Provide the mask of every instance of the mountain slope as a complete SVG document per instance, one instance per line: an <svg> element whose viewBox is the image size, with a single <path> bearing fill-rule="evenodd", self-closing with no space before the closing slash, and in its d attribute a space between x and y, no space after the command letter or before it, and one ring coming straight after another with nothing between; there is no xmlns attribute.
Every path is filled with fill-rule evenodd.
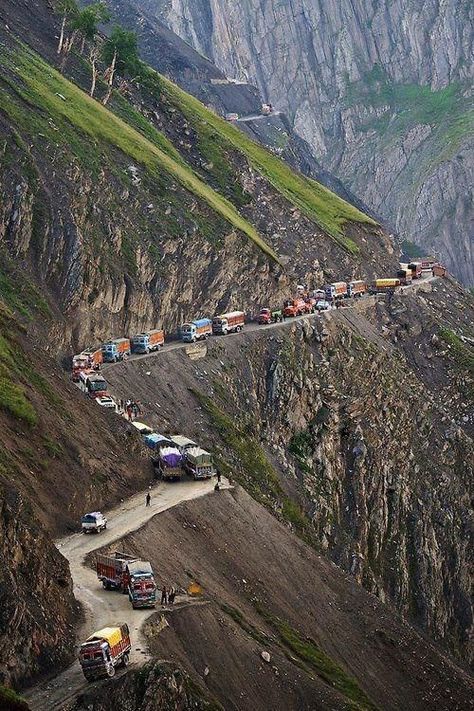
<svg viewBox="0 0 474 711"><path fill-rule="evenodd" d="M253 0L238 6L226 0L208 2L129 0L148 18L161 20L229 76L253 82L273 104L287 113L296 131L308 141L323 164L397 229L401 236L416 242L429 251L436 250L453 273L470 286L474 283L474 254L472 240L472 205L474 116L472 110L472 79L473 25L472 2L425 2L421 8L417 2L370 2L355 5L348 0L339 3L308 0L276 4Z"/></svg>
<svg viewBox="0 0 474 711"><path fill-rule="evenodd" d="M43 2L35 6L36 15L17 15L17 6L9 2L2 8L7 28L1 30L5 45L0 58L3 67L1 128L7 169L2 177L2 232L9 255L21 263L34 279L46 284L49 304L67 317L61 344L75 349L129 331L162 324L167 330L196 315L196 307L210 313L229 308L255 309L270 296L280 301L290 282L311 281L352 275L373 276L378 270L393 270L397 263L390 241L374 221L315 182L289 170L288 166L165 79L149 70L146 87L126 86L125 96L115 92L108 111L78 88L89 86L89 69L82 59L71 56L67 69L74 84L46 66L32 50L39 49L47 61L56 62L54 31L60 21ZM16 26L33 49L18 44L14 36ZM252 276L248 266L258 264L257 279Z"/></svg>

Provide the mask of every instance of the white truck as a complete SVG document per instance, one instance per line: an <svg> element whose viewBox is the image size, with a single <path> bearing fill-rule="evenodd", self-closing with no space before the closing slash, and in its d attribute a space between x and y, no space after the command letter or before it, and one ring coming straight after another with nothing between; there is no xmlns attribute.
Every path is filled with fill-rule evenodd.
<svg viewBox="0 0 474 711"><path fill-rule="evenodd" d="M107 520L105 516L100 512L92 512L84 515L81 520L81 527L83 533L98 533L103 530L106 530L107 526Z"/></svg>

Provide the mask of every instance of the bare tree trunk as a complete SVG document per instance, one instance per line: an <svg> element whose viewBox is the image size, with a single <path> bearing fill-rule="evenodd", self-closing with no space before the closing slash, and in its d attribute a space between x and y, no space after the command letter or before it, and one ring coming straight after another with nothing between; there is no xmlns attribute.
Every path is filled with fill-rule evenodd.
<svg viewBox="0 0 474 711"><path fill-rule="evenodd" d="M98 48L92 48L90 55L90 60L92 72L92 79L91 83L90 96L93 97L95 92L97 77L98 72L97 71L97 63L99 52Z"/></svg>
<svg viewBox="0 0 474 711"><path fill-rule="evenodd" d="M63 72L65 68L68 57L71 51L75 41L77 35L77 31L75 29L70 36L70 37L66 39L63 43L63 56L60 65L60 71Z"/></svg>
<svg viewBox="0 0 474 711"><path fill-rule="evenodd" d="M83 54L84 52L86 38L84 34L82 38L80 53L82 57Z"/></svg>
<svg viewBox="0 0 474 711"><path fill-rule="evenodd" d="M57 50L57 54L60 54L62 50L63 45L65 28L66 22L66 14L64 14L62 22L59 41Z"/></svg>
<svg viewBox="0 0 474 711"><path fill-rule="evenodd" d="M117 56L117 51L114 51L113 59L108 71L108 88L105 96L102 102L104 106L108 103L112 92L115 69Z"/></svg>

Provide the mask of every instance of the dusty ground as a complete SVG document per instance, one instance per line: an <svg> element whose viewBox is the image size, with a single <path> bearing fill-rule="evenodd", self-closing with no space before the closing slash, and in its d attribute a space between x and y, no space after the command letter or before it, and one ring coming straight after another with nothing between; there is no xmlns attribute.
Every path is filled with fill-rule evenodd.
<svg viewBox="0 0 474 711"><path fill-rule="evenodd" d="M162 578L185 584L190 577L200 579L210 605L167 615L168 628L156 635L149 627L151 649L154 655L180 663L229 710L345 708L342 697L322 681L315 669L301 670L301 659L280 640L277 629L257 612L257 606L287 622L305 639L310 638L358 682L372 702L382 709L464 710L472 707L474 687L471 680L427 641L399 619L395 612L356 585L337 568L296 538L240 488L184 504L166 512L126 539L125 547L149 559ZM224 609L240 610L242 622L238 623ZM271 653L271 662L267 665L259 655L265 648ZM266 644L254 638L260 633L270 636Z"/></svg>
<svg viewBox="0 0 474 711"><path fill-rule="evenodd" d="M148 489L135 495L119 506L107 513L108 522L107 529L98 536L74 534L58 541L57 546L69 563L76 598L82 605L86 618L78 633L78 641L84 640L95 630L108 625L127 623L131 632L132 650L130 658L132 663L141 663L146 657L141 631L142 624L152 613L149 609L133 610L126 595L104 590L93 569L84 563L86 556L101 547L117 543L117 548L121 550L120 539L144 524L157 514L184 501L206 495L213 491L214 480L176 482L172 484L161 482L151 488L151 506L145 507L145 496ZM48 711L61 705L65 698L78 690L88 686L83 677L79 663L75 663L55 678L37 686L26 694L33 711ZM178 603L185 604L190 602L182 598ZM223 481L223 487L228 485ZM163 583L158 579L157 584Z"/></svg>

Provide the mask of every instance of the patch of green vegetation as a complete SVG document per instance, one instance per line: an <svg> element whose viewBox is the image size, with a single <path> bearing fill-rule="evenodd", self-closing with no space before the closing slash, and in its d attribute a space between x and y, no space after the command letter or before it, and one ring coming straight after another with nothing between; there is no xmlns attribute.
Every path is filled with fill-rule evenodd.
<svg viewBox="0 0 474 711"><path fill-rule="evenodd" d="M347 698L353 711L376 711L377 707L372 703L365 693L359 686L356 680L346 672L335 662L310 638L303 638L300 633L284 621L268 612L268 610L258 603L256 607L260 615L277 631L282 645L291 651L303 663L303 668L313 671L328 684Z"/></svg>
<svg viewBox="0 0 474 711"><path fill-rule="evenodd" d="M46 450L48 454L51 458L60 458L64 454L64 450L61 444L52 440L48 437L44 436L43 439L43 445Z"/></svg>
<svg viewBox="0 0 474 711"><path fill-rule="evenodd" d="M212 399L194 389L194 394L211 419L226 445L235 455L244 473L246 486L250 493L260 502L265 502L265 497L269 495L276 497L281 496L282 490L276 473L266 457L260 445L251 435L248 430L221 410Z"/></svg>
<svg viewBox="0 0 474 711"><path fill-rule="evenodd" d="M68 131L68 142L72 133L76 133L76 141L81 141L84 134L96 142L98 147L102 144L113 146L147 169L151 175L158 176L164 171L200 199L204 200L214 211L253 242L269 257L278 262L278 257L256 230L235 208L230 202L198 178L189 166L169 154L171 149L166 139L160 140L160 146L125 122L45 63L37 54L25 47L19 47L11 62L12 72L16 73L21 81L10 81L10 88L30 105L34 106ZM153 141L159 133L153 129ZM95 154L100 155L98 148Z"/></svg>
<svg viewBox="0 0 474 711"><path fill-rule="evenodd" d="M5 711L31 711L29 706L24 699L14 692L13 690L2 685L0 685L0 709L3 709Z"/></svg>
<svg viewBox="0 0 474 711"><path fill-rule="evenodd" d="M296 173L283 161L252 140L244 133L209 110L195 98L187 94L166 78L161 77L162 91L171 103L182 111L197 133L213 131L245 156L254 168L264 176L275 188L349 252L355 255L359 250L359 246L344 234L344 225L348 222L376 224L373 220L315 181Z"/></svg>
<svg viewBox="0 0 474 711"><path fill-rule="evenodd" d="M473 375L474 375L474 355L471 347L465 344L455 332L447 328L441 328L439 331L439 336L450 348L450 354L458 365Z"/></svg>
<svg viewBox="0 0 474 711"><path fill-rule="evenodd" d="M37 312L46 317L50 315L49 305L32 284L24 271L19 269L6 254L3 248L0 252L0 299L13 311L29 321L32 317L32 312Z"/></svg>
<svg viewBox="0 0 474 711"><path fill-rule="evenodd" d="M423 159L418 161L416 172L421 173L432 170L437 165L453 156L458 149L462 141L474 134L474 112L470 104L471 98L465 95L464 86L457 81L437 91L426 85L393 83L379 65L375 65L363 78L356 82L347 84L345 102L348 107L359 105L379 110L376 116L372 115L362 121L360 128L367 131L373 130L383 137L388 146L416 125L430 125L432 132ZM387 108L381 116L379 112L381 108Z"/></svg>
<svg viewBox="0 0 474 711"><path fill-rule="evenodd" d="M30 402L26 399L23 387L14 383L10 378L2 374L2 369L0 369L0 408L10 413L13 417L26 423L31 426L36 425L38 420L36 412Z"/></svg>
<svg viewBox="0 0 474 711"><path fill-rule="evenodd" d="M221 603L220 608L228 615L251 637L260 644L264 646L267 646L269 642L268 637L245 619L241 611L225 603Z"/></svg>

